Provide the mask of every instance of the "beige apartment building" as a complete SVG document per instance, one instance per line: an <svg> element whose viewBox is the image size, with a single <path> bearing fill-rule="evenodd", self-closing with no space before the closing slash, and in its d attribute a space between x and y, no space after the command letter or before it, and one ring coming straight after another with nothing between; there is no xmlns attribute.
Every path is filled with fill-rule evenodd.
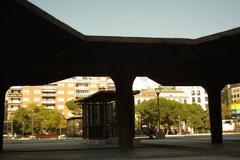
<svg viewBox="0 0 240 160"><path fill-rule="evenodd" d="M159 96L163 98L165 98L169 100L174 100L181 103L187 103L188 96L186 95L184 91L172 89L162 89L160 94ZM157 96L154 90L154 88L148 88L146 89L141 89L140 94L138 94L134 96L135 100L135 105L139 104L145 101L156 98Z"/></svg>
<svg viewBox="0 0 240 160"><path fill-rule="evenodd" d="M73 77L71 78L56 82L45 85L39 86L14 86L10 87L6 94L7 115L7 119L20 107L27 107L32 104L41 105L45 106L45 110L51 110L56 109L64 114L65 118L69 118L73 116L73 115L68 109L65 105L67 101L78 98L82 97L86 97L102 89L109 90L115 90L114 82L108 77Z"/></svg>
<svg viewBox="0 0 240 160"><path fill-rule="evenodd" d="M159 95L159 97L165 98L170 100L174 100L181 103L186 103L190 104L194 103L199 104L202 108L205 111L208 105L208 96L206 92L202 87L198 86L177 86L173 88L167 88L166 86L164 87L163 87ZM136 105L141 103L144 101L155 98L157 96L154 90L154 88L147 88L145 89L141 89L140 94L134 96L135 98L135 103Z"/></svg>

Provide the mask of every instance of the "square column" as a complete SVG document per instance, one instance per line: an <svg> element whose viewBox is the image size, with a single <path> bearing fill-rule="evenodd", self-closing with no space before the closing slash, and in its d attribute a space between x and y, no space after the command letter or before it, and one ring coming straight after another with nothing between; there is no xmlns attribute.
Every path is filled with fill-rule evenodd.
<svg viewBox="0 0 240 160"><path fill-rule="evenodd" d="M134 131L134 126L135 122L134 117L134 100L132 90L132 84L134 79L132 78L126 77L122 78L118 79L114 79L115 84L116 88L116 96L117 114L117 118L119 142L119 146L120 150L126 151L131 149L133 145Z"/></svg>
<svg viewBox="0 0 240 160"><path fill-rule="evenodd" d="M8 88L7 86L2 86L2 88L0 90L0 152L4 151L3 150L3 137L4 123L4 119L5 113L4 115L5 111L5 98L6 92Z"/></svg>
<svg viewBox="0 0 240 160"><path fill-rule="evenodd" d="M211 142L214 144L219 144L223 143L222 123L221 106L221 94L222 86L220 85L214 84L212 85L208 85L206 88L208 94L209 100L209 112L210 122L211 138Z"/></svg>

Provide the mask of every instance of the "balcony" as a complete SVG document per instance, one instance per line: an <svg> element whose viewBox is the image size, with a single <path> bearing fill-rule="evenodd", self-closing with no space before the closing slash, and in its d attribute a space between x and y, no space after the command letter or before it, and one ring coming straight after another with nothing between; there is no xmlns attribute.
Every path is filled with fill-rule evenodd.
<svg viewBox="0 0 240 160"><path fill-rule="evenodd" d="M20 86L14 86L10 87L10 90L21 90L23 88Z"/></svg>
<svg viewBox="0 0 240 160"><path fill-rule="evenodd" d="M9 97L21 97L22 95L22 93L20 93L14 92L16 93L12 92L8 92L7 95Z"/></svg>
<svg viewBox="0 0 240 160"><path fill-rule="evenodd" d="M76 90L89 90L89 86L76 86Z"/></svg>
<svg viewBox="0 0 240 160"><path fill-rule="evenodd" d="M44 106L44 109L49 110L54 110L55 108L55 106Z"/></svg>
<svg viewBox="0 0 240 160"><path fill-rule="evenodd" d="M45 93L47 92L43 93L42 92L42 97L55 97L56 95L56 93L50 92Z"/></svg>
<svg viewBox="0 0 240 160"><path fill-rule="evenodd" d="M12 100L8 101L9 105L10 103L13 104L20 104L22 102L19 100Z"/></svg>
<svg viewBox="0 0 240 160"><path fill-rule="evenodd" d="M77 98L82 97L86 97L90 95L90 93L76 93L76 96Z"/></svg>
<svg viewBox="0 0 240 160"><path fill-rule="evenodd" d="M42 86L42 92L56 92L56 90L57 86L55 85L45 85L47 86Z"/></svg>
<svg viewBox="0 0 240 160"><path fill-rule="evenodd" d="M45 104L55 104L57 102L54 100L42 100L42 104L44 105Z"/></svg>
<svg viewBox="0 0 240 160"><path fill-rule="evenodd" d="M78 79L77 85L78 84L85 83L89 83L89 80L86 78L82 78L84 79Z"/></svg>
<svg viewBox="0 0 240 160"><path fill-rule="evenodd" d="M18 107L14 107L12 108L8 108L8 110L7 108L8 112L14 112L20 108Z"/></svg>

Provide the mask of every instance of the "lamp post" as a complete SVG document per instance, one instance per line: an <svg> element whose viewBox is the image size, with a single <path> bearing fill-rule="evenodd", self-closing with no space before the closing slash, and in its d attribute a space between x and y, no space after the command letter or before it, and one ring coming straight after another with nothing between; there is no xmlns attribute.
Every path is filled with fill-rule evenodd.
<svg viewBox="0 0 240 160"><path fill-rule="evenodd" d="M157 96L157 111L158 115L157 128L157 132L159 135L160 131L160 110L159 99L159 95L161 91L161 90L160 86L159 88L155 88L155 92Z"/></svg>
<svg viewBox="0 0 240 160"><path fill-rule="evenodd" d="M34 108L32 108L32 122L31 120L32 126L32 137L33 135L34 130L33 127L33 118Z"/></svg>
<svg viewBox="0 0 240 160"><path fill-rule="evenodd" d="M161 91L161 86L157 87L159 88L155 88L155 92L157 96L157 111L158 115L157 128L157 132L156 137L159 138L163 138L161 139L165 138L165 135L162 131L160 127L160 121L161 123L160 118L160 108L159 99L159 95Z"/></svg>

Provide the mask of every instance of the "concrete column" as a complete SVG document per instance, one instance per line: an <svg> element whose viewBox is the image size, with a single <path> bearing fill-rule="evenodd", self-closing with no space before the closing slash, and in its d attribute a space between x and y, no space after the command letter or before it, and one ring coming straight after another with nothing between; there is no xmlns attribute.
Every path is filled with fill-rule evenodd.
<svg viewBox="0 0 240 160"><path fill-rule="evenodd" d="M122 77L117 78L119 79L114 79L115 84L116 88L116 96L117 114L118 126L119 146L120 150L124 150L123 151L131 149L133 145L134 131L134 122L135 124L134 117L134 99L132 93L132 86L134 78L130 76L126 76Z"/></svg>
<svg viewBox="0 0 240 160"><path fill-rule="evenodd" d="M2 84L0 91L0 152L4 151L3 150L3 135L4 123L5 103L5 97L6 91L7 91L9 87L5 85L2 82L1 86Z"/></svg>
<svg viewBox="0 0 240 160"><path fill-rule="evenodd" d="M209 110L210 124L211 136L211 140L213 144L219 144L223 143L222 126L221 108L221 95L222 85L212 84L210 86L209 84L206 88L208 94L209 104Z"/></svg>

